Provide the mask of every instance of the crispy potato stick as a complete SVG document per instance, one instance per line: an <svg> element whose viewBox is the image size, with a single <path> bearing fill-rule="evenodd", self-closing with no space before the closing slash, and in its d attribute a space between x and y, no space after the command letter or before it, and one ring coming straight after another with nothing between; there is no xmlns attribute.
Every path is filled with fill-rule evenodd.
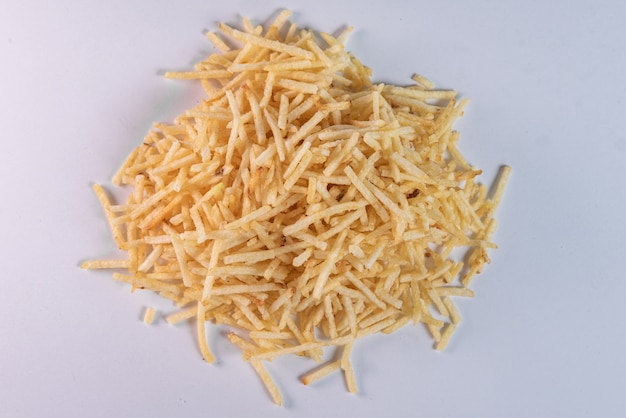
<svg viewBox="0 0 626 418"><path fill-rule="evenodd" d="M156 310L151 307L147 307L145 311L143 320L145 324L152 324L155 318Z"/></svg>
<svg viewBox="0 0 626 418"><path fill-rule="evenodd" d="M128 259L124 260L87 260L81 264L81 268L86 269L114 269L118 268L122 269L126 268L127 270L130 266L130 263Z"/></svg>
<svg viewBox="0 0 626 418"><path fill-rule="evenodd" d="M268 391L273 400L278 406L282 406L282 397L280 392L278 388L269 374L266 369L260 361L256 360L251 360L250 363L261 379L264 385Z"/></svg>
<svg viewBox="0 0 626 418"><path fill-rule="evenodd" d="M447 345L449 342L450 338L454 332L456 328L456 326L454 323L450 323L445 326L444 330L441 335L441 338L437 342L435 346L436 350L440 351L444 350Z"/></svg>
<svg viewBox="0 0 626 418"><path fill-rule="evenodd" d="M343 347L342 355L340 361L340 365L342 370L343 370L349 392L355 394L358 392L354 375L352 364L350 358L353 346L354 341L351 341Z"/></svg>
<svg viewBox="0 0 626 418"><path fill-rule="evenodd" d="M301 379L303 384L308 385L322 378L327 376L333 372L340 369L340 365L341 361L339 359L335 361L331 362L304 375Z"/></svg>
<svg viewBox="0 0 626 418"><path fill-rule="evenodd" d="M183 321L191 318L197 315L197 305L189 308L176 312L166 316L166 320L169 324L173 325Z"/></svg>
<svg viewBox="0 0 626 418"><path fill-rule="evenodd" d="M206 326L205 317L205 309L202 301L199 301L198 304L197 315L197 319L196 323L200 349L204 360L208 363L212 363L216 360L210 351L208 345L206 335L205 324Z"/></svg>

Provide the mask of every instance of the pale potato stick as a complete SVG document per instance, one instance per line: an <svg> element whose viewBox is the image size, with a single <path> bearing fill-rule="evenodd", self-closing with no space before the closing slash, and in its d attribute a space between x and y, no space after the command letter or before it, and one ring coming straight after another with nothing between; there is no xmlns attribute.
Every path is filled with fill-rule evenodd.
<svg viewBox="0 0 626 418"><path fill-rule="evenodd" d="M149 307L145 309L143 321L144 323L149 325L152 324L155 318L156 311L153 307Z"/></svg>
<svg viewBox="0 0 626 418"><path fill-rule="evenodd" d="M324 298L324 313L327 320L329 329L328 334L330 338L337 338L337 331L336 327L335 318L333 311L331 295L330 296L327 292Z"/></svg>
<svg viewBox="0 0 626 418"><path fill-rule="evenodd" d="M474 291L470 289L464 287L446 286L441 286L443 287L438 287L434 289L437 295L442 296L456 296L467 297L474 298Z"/></svg>
<svg viewBox="0 0 626 418"><path fill-rule="evenodd" d="M368 335L376 333L390 326L395 323L395 318L389 318L379 322L367 328L362 329L357 332L357 338L362 338Z"/></svg>
<svg viewBox="0 0 626 418"><path fill-rule="evenodd" d="M432 281L438 278L448 272L454 265L454 263L450 262L444 264L433 270L420 274L414 272L406 274L400 275L400 282L405 283L413 281L420 281L426 279Z"/></svg>
<svg viewBox="0 0 626 418"><path fill-rule="evenodd" d="M118 248L122 248L125 240L119 228L115 223L115 217L110 209L111 204L109 199L101 185L97 184L93 184L93 189L100 202L100 203L103 208L113 236Z"/></svg>
<svg viewBox="0 0 626 418"><path fill-rule="evenodd" d="M338 338L326 341L317 341L304 343L297 346L289 347L269 352L261 353L252 356L251 358L259 360L276 358L288 354L295 354L319 348L330 346L339 346L344 344L351 340L352 337L348 336L338 337Z"/></svg>
<svg viewBox="0 0 626 418"><path fill-rule="evenodd" d="M387 270L389 273L385 279L383 287L384 290L388 292L390 291L392 286L397 282L399 277L402 270L400 266L392 266Z"/></svg>
<svg viewBox="0 0 626 418"><path fill-rule="evenodd" d="M394 308L389 308L376 314L375 314L361 320L358 325L362 329L366 328L383 320L389 317L398 313L398 310Z"/></svg>
<svg viewBox="0 0 626 418"><path fill-rule="evenodd" d="M166 283L159 280L154 280L152 279L117 273L113 273L112 278L117 281L128 283L132 285L132 290L141 289L145 289L152 290L156 292L164 291L168 291L172 293L179 293L181 289L177 285L173 284Z"/></svg>
<svg viewBox="0 0 626 418"><path fill-rule="evenodd" d="M399 310L401 309L403 305L403 301L395 297L389 293L384 290L384 288L377 288L375 292L376 295L385 303L389 305L394 307L395 309Z"/></svg>
<svg viewBox="0 0 626 418"><path fill-rule="evenodd" d="M257 138L258 143L262 145L266 143L267 139L266 134L265 124L262 116L259 103L256 97L248 90L246 95L248 99L253 115L255 130L256 130Z"/></svg>
<svg viewBox="0 0 626 418"><path fill-rule="evenodd" d="M373 110L372 117L375 121L380 119L380 106L381 96L379 91L375 91L373 92L372 93L372 106Z"/></svg>
<svg viewBox="0 0 626 418"><path fill-rule="evenodd" d="M421 75L417 74L415 74L410 78L416 82L420 84L425 88L430 90L434 88L434 83L430 80Z"/></svg>
<svg viewBox="0 0 626 418"><path fill-rule="evenodd" d="M164 76L171 79L191 80L198 79L213 79L226 78L232 76L232 72L225 70L210 70L208 71L202 71L180 72L166 72Z"/></svg>
<svg viewBox="0 0 626 418"><path fill-rule="evenodd" d="M339 361L340 363L340 367L344 370L350 366L350 358L354 342L354 340L351 340L346 344L342 347L341 356Z"/></svg>
<svg viewBox="0 0 626 418"><path fill-rule="evenodd" d="M113 213L126 212L129 210L129 205L112 205L108 207Z"/></svg>
<svg viewBox="0 0 626 418"><path fill-rule="evenodd" d="M219 26L222 31L233 38L246 44L257 45L280 52L286 53L290 55L297 56L307 59L314 59L315 57L312 52L293 46L276 41L269 40L258 36L241 32L222 23Z"/></svg>
<svg viewBox="0 0 626 418"><path fill-rule="evenodd" d="M442 300L447 309L450 318L453 324L457 325L462 322L462 318L456 306L450 297L446 296L442 296Z"/></svg>
<svg viewBox="0 0 626 418"><path fill-rule="evenodd" d="M213 294L213 287L217 276L208 274L205 277L203 285L202 295L201 300L203 302L207 302L212 298Z"/></svg>
<svg viewBox="0 0 626 418"><path fill-rule="evenodd" d="M254 352L258 349L254 344L246 340L240 336L233 332L229 332L227 336L227 337L232 343L236 345L241 349L245 351Z"/></svg>
<svg viewBox="0 0 626 418"><path fill-rule="evenodd" d="M271 283L266 284L248 285L228 285L216 287L214 285L212 292L213 295L220 295L243 294L260 293L272 291L277 291L282 290L283 287L277 284Z"/></svg>
<svg viewBox="0 0 626 418"><path fill-rule="evenodd" d="M347 387L350 393L356 394L358 392L356 384L356 381L354 377L354 373L352 365L350 358L353 346L354 340L352 340L343 347L342 354L340 361L340 366L344 373L345 378Z"/></svg>
<svg viewBox="0 0 626 418"><path fill-rule="evenodd" d="M340 360L337 360L330 362L321 367L315 369L309 372L302 376L301 380L304 385L309 385L322 378L327 376L333 372L340 369Z"/></svg>
<svg viewBox="0 0 626 418"><path fill-rule="evenodd" d="M293 338L293 334L289 332L281 332L259 331L251 331L249 334L250 338L257 339L288 339Z"/></svg>
<svg viewBox="0 0 626 418"><path fill-rule="evenodd" d="M454 323L450 323L445 326L445 327L441 335L441 337L439 341L435 344L435 349L439 351L443 351L447 346L452 335L456 329L456 325Z"/></svg>
<svg viewBox="0 0 626 418"><path fill-rule="evenodd" d="M86 269L114 269L119 268L121 269L130 267L130 263L127 259L125 260L89 260L85 261L81 264L81 268Z"/></svg>
<svg viewBox="0 0 626 418"><path fill-rule="evenodd" d="M272 29L277 30L281 29L285 24L288 20L291 15L292 15L292 11L290 10L285 9L280 12L279 13L270 26L269 30L268 31Z"/></svg>
<svg viewBox="0 0 626 418"><path fill-rule="evenodd" d="M363 259L366 258L366 255L359 245L355 244L353 244L349 246L349 252L354 256L359 259Z"/></svg>
<svg viewBox="0 0 626 418"><path fill-rule="evenodd" d="M349 37L353 31L355 29L352 27L345 27L342 31L336 38L337 43L341 44L342 45L346 43Z"/></svg>
<svg viewBox="0 0 626 418"><path fill-rule="evenodd" d="M130 153L122 165L115 174L112 179L112 183L117 186L121 185L123 180L126 169L130 166L132 166L138 155L143 147L137 147Z"/></svg>
<svg viewBox="0 0 626 418"><path fill-rule="evenodd" d="M147 272L153 267L155 263L159 258L163 250L163 246L157 245L158 246L153 246L152 250L148 256L144 258L141 264L139 265L137 270L140 272Z"/></svg>
<svg viewBox="0 0 626 418"><path fill-rule="evenodd" d="M282 406L282 397L278 388L269 374L266 369L260 361L251 358L250 363L259 376L269 393L273 400L278 406Z"/></svg>
<svg viewBox="0 0 626 418"><path fill-rule="evenodd" d="M290 137L289 136L287 140L288 146L287 144L288 149L293 148L293 146L303 139L312 132L315 127L328 115L329 111L318 111L309 119L297 130L295 134Z"/></svg>
<svg viewBox="0 0 626 418"><path fill-rule="evenodd" d="M288 116L289 102L289 98L284 94L280 94L280 104L277 122L277 125L280 130L286 129Z"/></svg>
<svg viewBox="0 0 626 418"><path fill-rule="evenodd" d="M462 168L466 170L470 170L472 168L471 165L458 149L455 143L453 142L452 142L447 144L447 150L458 164L460 164Z"/></svg>
<svg viewBox="0 0 626 418"><path fill-rule="evenodd" d="M374 264L380 257L380 256L385 248L388 244L385 240L381 240L374 248L371 252L368 258L364 261L364 265L367 270L371 269L374 265Z"/></svg>
<svg viewBox="0 0 626 418"><path fill-rule="evenodd" d="M202 302L206 302L210 299L212 295L213 285L215 281L215 275L211 274L208 274L208 271L214 269L218 262L218 258L221 251L222 251L223 241L219 240L215 240L212 244L208 263L203 267L207 267L207 272L203 274L205 274L205 279L203 284L201 300Z"/></svg>
<svg viewBox="0 0 626 418"><path fill-rule="evenodd" d="M293 263L292 261L293 266L298 267L302 266L310 257L313 252L313 247L308 247L310 248L306 248L303 252L293 259Z"/></svg>
<svg viewBox="0 0 626 418"><path fill-rule="evenodd" d="M334 227L330 228L326 231L318 235L317 239L325 241L344 230L348 230L350 225L359 219L362 215L364 211L363 208L361 208L343 216L340 220ZM375 256L376 259L380 254L380 253Z"/></svg>
<svg viewBox="0 0 626 418"><path fill-rule="evenodd" d="M442 335L441 334L441 330L444 325L438 326L440 325L435 325L431 323L426 323L427 329L428 329L433 339L438 344L441 340Z"/></svg>
<svg viewBox="0 0 626 418"><path fill-rule="evenodd" d="M307 41L307 45L312 52L327 66L325 67L333 67L334 65L333 61L329 58L326 54L313 39L308 39Z"/></svg>
<svg viewBox="0 0 626 418"><path fill-rule="evenodd" d="M313 298L318 300L321 298L323 289L331 273L331 271L342 254L341 249L345 240L348 231L344 230L339 235L326 259L322 264L312 295Z"/></svg>
<svg viewBox="0 0 626 418"><path fill-rule="evenodd" d="M212 363L216 360L210 351L208 345L206 336L205 323L205 309L202 301L199 301L197 305L197 322L196 320L198 338L199 342L200 350L204 359L208 363Z"/></svg>
<svg viewBox="0 0 626 418"><path fill-rule="evenodd" d="M388 327L384 328L381 332L385 334L390 334L394 332L395 332L406 325L411 322L412 318L411 316L400 316L393 324Z"/></svg>
<svg viewBox="0 0 626 418"><path fill-rule="evenodd" d="M263 113L272 133L274 142L275 144L276 152L278 155L281 162L285 161L285 152L286 154L285 144L282 135L281 129L278 122L275 119L267 110L268 109L263 109ZM273 153L268 153L266 159L262 162L264 162L270 159ZM260 164L261 158L262 153L257 160L257 164L261 165ZM269 146L266 151L270 149Z"/></svg>
<svg viewBox="0 0 626 418"><path fill-rule="evenodd" d="M427 103L423 100L411 98L406 96L400 95L391 94L387 92L383 92L383 95L386 100L397 106L406 106L410 108L414 112L420 114L439 114L442 110L441 106L439 106Z"/></svg>
<svg viewBox="0 0 626 418"><path fill-rule="evenodd" d="M138 225L139 228L143 230L150 229L163 220L176 206L180 204L182 197L181 195L176 195L166 206L161 206L154 210L144 218Z"/></svg>
<svg viewBox="0 0 626 418"><path fill-rule="evenodd" d="M213 43L215 47L224 52L227 52L231 50L231 49L218 35L213 32L207 32L206 35L209 40Z"/></svg>
<svg viewBox="0 0 626 418"><path fill-rule="evenodd" d="M428 309L422 301L421 323L422 322L429 326L432 326L438 329L444 326L445 323L441 320L434 318L428 311Z"/></svg>
<svg viewBox="0 0 626 418"><path fill-rule="evenodd" d="M269 211L258 219L260 221L265 221L285 211L292 206L302 200L306 196L306 192L297 191L292 188L293 194L287 197L282 197L278 198L274 204L275 206Z"/></svg>
<svg viewBox="0 0 626 418"><path fill-rule="evenodd" d="M490 218L495 210L499 205L505 189L510 177L511 170L511 166L502 166L499 173L499 177L493 199L492 198L493 204L490 209L487 216Z"/></svg>
<svg viewBox="0 0 626 418"><path fill-rule="evenodd" d="M318 181L316 184L316 190L322 201L329 207L333 207L339 203L330 193L328 189L328 185L322 181ZM312 211L308 210L309 214Z"/></svg>
<svg viewBox="0 0 626 418"><path fill-rule="evenodd" d="M367 205L367 201L362 201L348 202L333 206L318 212L312 216L308 216L284 228L283 233L285 235L293 235L294 233L304 229L315 222L320 220L343 212L356 210Z"/></svg>
<svg viewBox="0 0 626 418"><path fill-rule="evenodd" d="M270 212L271 208L267 206L264 206L246 215L239 218L238 219L223 226L224 229L229 229L231 230L240 228L256 220L265 216Z"/></svg>
<svg viewBox="0 0 626 418"><path fill-rule="evenodd" d="M300 60L286 60L281 62L269 63L263 67L263 71L275 71L273 72L290 71L299 70L311 68L313 64L311 60L306 59Z"/></svg>
<svg viewBox="0 0 626 418"><path fill-rule="evenodd" d="M369 188L361 181L353 170L349 165L344 168L344 172L352 182L355 187L362 195L367 201L374 209L380 218L383 222L387 222L390 218L388 213L375 197Z"/></svg>
<svg viewBox="0 0 626 418"><path fill-rule="evenodd" d="M277 153L278 146L276 142L269 145L265 150L261 152L255 160L251 164L259 169L267 168L272 169L276 169L272 165L274 158Z"/></svg>
<svg viewBox="0 0 626 418"><path fill-rule="evenodd" d="M191 153L183 157L170 162L152 170L147 174L152 175L161 175L168 172L185 167L197 162L198 156L193 153ZM176 183L172 182L171 184L173 189L175 189Z"/></svg>
<svg viewBox="0 0 626 418"><path fill-rule="evenodd" d="M284 186L285 190L289 191L301 177L303 173L308 167L313 157L313 155L310 151L306 151L302 159L299 163L297 167L285 181Z"/></svg>
<svg viewBox="0 0 626 418"><path fill-rule="evenodd" d="M198 234L198 242L201 243L207 240L207 233L204 221L203 221L201 213L201 208L200 210L197 204L189 209L189 215L195 227Z"/></svg>
<svg viewBox="0 0 626 418"><path fill-rule="evenodd" d="M196 316L197 316L198 309L197 305L192 306L192 307L167 315L165 319L169 324L173 325Z"/></svg>
<svg viewBox="0 0 626 418"><path fill-rule="evenodd" d="M348 318L348 324L350 327L350 333L354 336L356 335L357 329L356 316L352 302L348 296L342 294L341 298L341 302Z"/></svg>
<svg viewBox="0 0 626 418"><path fill-rule="evenodd" d="M368 298L363 294L363 293L358 290L352 289L342 285L338 285L334 290L339 294L347 297L359 300L364 300Z"/></svg>
<svg viewBox="0 0 626 418"><path fill-rule="evenodd" d="M411 221L410 215L400 209L400 208L384 191L369 182L364 184L379 201L389 209L393 213L401 219L407 222Z"/></svg>
<svg viewBox="0 0 626 418"><path fill-rule="evenodd" d="M243 276L247 275L252 276L263 276L265 269L263 265L231 265L227 266L222 266L214 267L210 269L202 271L199 269L197 270L199 274L210 274L218 276ZM195 273L197 271L192 269L191 271Z"/></svg>
<svg viewBox="0 0 626 418"><path fill-rule="evenodd" d="M244 63L238 62L229 63L227 70L233 73L250 72L257 72L262 70L269 64L271 64L271 61L254 61L252 62L248 62Z"/></svg>
<svg viewBox="0 0 626 418"><path fill-rule="evenodd" d="M307 233L303 232L299 232L291 234L292 237L303 241L311 245L320 250L325 251L328 247L328 243L319 239L319 238Z"/></svg>
<svg viewBox="0 0 626 418"><path fill-rule="evenodd" d="M288 328L293 334L300 345L301 345L312 339L306 339L303 332L290 317L286 317L286 324ZM307 351L307 354L316 361L319 362L321 361L321 356L320 347L316 347L312 349Z"/></svg>
<svg viewBox="0 0 626 418"><path fill-rule="evenodd" d="M230 130L230 134L228 139L224 166L230 166L231 164L233 155L235 151L235 146L239 135L240 129L241 117L238 104L234 95L231 90L227 90L225 94L228 100L229 107L233 116L232 124Z"/></svg>
<svg viewBox="0 0 626 418"><path fill-rule="evenodd" d="M248 33L255 33L255 29L253 25L250 21L246 16L243 16L242 18L242 22L244 30Z"/></svg>
<svg viewBox="0 0 626 418"><path fill-rule="evenodd" d="M316 84L312 83L297 81L290 79L284 78L280 78L275 82L275 86L280 87L287 90L293 90L309 94L316 94L320 88Z"/></svg>
<svg viewBox="0 0 626 418"><path fill-rule="evenodd" d="M127 219L136 219L144 212L151 208L156 204L161 201L169 194L173 191L174 183L170 183L164 188L160 190L145 200L132 211L127 217L124 216L117 219L123 218L125 222Z"/></svg>
<svg viewBox="0 0 626 418"><path fill-rule="evenodd" d="M311 96L303 102L293 109L287 114L287 120L286 122L290 124L301 117L301 116L315 105L317 100L313 98L318 96Z"/></svg>
<svg viewBox="0 0 626 418"><path fill-rule="evenodd" d="M362 281L358 279L350 272L346 272L345 275L349 281L351 283L359 290L375 305L382 309L386 309L386 305L381 301L377 297Z"/></svg>
<svg viewBox="0 0 626 418"><path fill-rule="evenodd" d="M249 308L248 304L241 302L237 299L232 299L239 309L239 313L241 313L245 318L249 320L250 324L257 330L264 330L264 324L253 311ZM238 324L241 325L241 323Z"/></svg>
<svg viewBox="0 0 626 418"><path fill-rule="evenodd" d="M269 309L270 313L276 311L289 301L291 297L295 294L296 291L294 287L290 287L288 291L283 293L276 298L272 304Z"/></svg>
<svg viewBox="0 0 626 418"><path fill-rule="evenodd" d="M319 106L320 111L321 110L333 112L339 111L346 110L350 109L351 105L349 101L343 101L341 102L327 103Z"/></svg>
<svg viewBox="0 0 626 418"><path fill-rule="evenodd" d="M183 279L183 283L186 287L190 287L194 281L191 273L188 268L188 257L183 245L182 241L173 233L170 237L171 241L182 275Z"/></svg>
<svg viewBox="0 0 626 418"><path fill-rule="evenodd" d="M437 309L442 316L444 316L449 317L449 313L446 307L437 291L435 289L429 288L427 292L433 304Z"/></svg>
<svg viewBox="0 0 626 418"><path fill-rule="evenodd" d="M272 259L280 255L308 247L308 243L304 242L300 242L278 248L258 251L242 252L225 256L223 259L224 264L232 264L241 262L246 263L252 263Z"/></svg>
<svg viewBox="0 0 626 418"><path fill-rule="evenodd" d="M263 274L264 279L269 280L274 277L278 277L275 275L276 269L280 266L281 262L280 258L276 258L269 263Z"/></svg>
<svg viewBox="0 0 626 418"><path fill-rule="evenodd" d="M325 177L330 177L344 160L349 157L352 151L356 145L360 136L359 132L355 131L345 143L341 148L336 150L334 155L327 161L327 164L322 173Z"/></svg>
<svg viewBox="0 0 626 418"><path fill-rule="evenodd" d="M385 86L386 91L391 94L398 95L420 100L437 99L452 99L456 97L456 92L452 90L421 90L406 88L390 86Z"/></svg>

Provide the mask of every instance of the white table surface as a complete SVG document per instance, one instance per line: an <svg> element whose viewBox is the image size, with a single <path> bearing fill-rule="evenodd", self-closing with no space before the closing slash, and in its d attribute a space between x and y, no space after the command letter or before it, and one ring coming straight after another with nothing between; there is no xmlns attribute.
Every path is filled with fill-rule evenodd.
<svg viewBox="0 0 626 418"><path fill-rule="evenodd" d="M623 121L626 114L626 3L619 1L344 1L121 1L24 1L0 5L0 185L1 253L0 294L0 416L5 417L335 417L619 417L626 411L626 336L624 324L626 225L626 141ZM283 7L294 9L294 22L331 33L345 24L356 27L347 47L374 71L374 80L406 84L414 71L431 78L441 87L453 88L472 100L464 118L455 127L461 131L461 149L473 164L484 169L483 181L490 182L500 164L512 165L513 175L499 211L498 250L491 253L492 263L473 283L476 298L459 302L464 321L445 352L436 352L424 327L407 327L391 336L376 336L356 343L353 358L360 394L350 395L339 374L305 388L297 378L313 364L296 358L281 359L268 366L283 391L285 406L273 405L255 373L214 329L211 344L220 362L208 366L201 359L190 325L169 326L162 320L149 327L141 322L142 309L150 304L167 313L173 305L147 293L130 294L129 287L112 281L106 272L84 272L77 267L83 259L113 254L114 247L100 207L90 187L95 182L107 182L129 151L139 143L153 121L170 121L199 97L194 84L162 79L163 70L186 69L213 49L202 33L220 21L236 23L243 14L259 24Z"/></svg>

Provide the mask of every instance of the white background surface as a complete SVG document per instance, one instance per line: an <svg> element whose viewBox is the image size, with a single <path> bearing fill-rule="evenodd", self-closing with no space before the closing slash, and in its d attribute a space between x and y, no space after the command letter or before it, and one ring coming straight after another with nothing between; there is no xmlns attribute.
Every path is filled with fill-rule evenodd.
<svg viewBox="0 0 626 418"><path fill-rule="evenodd" d="M0 4L0 187L1 251L0 296L0 416L169 417L333 417L556 417L623 416L625 408L626 340L623 318L626 192L624 116L626 112L626 7L623 1L345 1L105 1L28 1ZM461 148L472 163L484 170L483 180L490 183L500 163L513 166L513 176L498 215L500 225L491 264L473 283L477 298L459 302L465 320L444 353L437 353L423 327L408 327L391 336L369 338L357 344L353 356L360 394L349 395L339 374L305 388L297 378L314 364L290 357L268 365L283 391L285 407L274 406L253 371L215 330L211 344L220 362L210 366L202 361L190 326L144 325L140 320L144 306L153 305L168 313L174 307L146 293L130 294L128 287L111 281L108 274L79 270L81 259L111 255L114 245L90 184L108 181L129 151L137 145L153 121L169 121L196 100L195 86L161 78L162 71L186 69L213 49L201 34L221 20L236 24L241 14L261 23L282 7L292 8L297 24L331 32L349 23L356 29L347 47L372 68L377 81L406 83L415 71L473 100L458 127L461 132Z"/></svg>

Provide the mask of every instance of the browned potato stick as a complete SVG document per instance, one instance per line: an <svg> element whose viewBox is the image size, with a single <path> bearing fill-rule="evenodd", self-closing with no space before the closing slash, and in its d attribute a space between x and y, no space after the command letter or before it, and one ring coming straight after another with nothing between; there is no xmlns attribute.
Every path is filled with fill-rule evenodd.
<svg viewBox="0 0 626 418"><path fill-rule="evenodd" d="M482 171L471 166L458 149L459 134L451 128L468 103L452 90L434 90L434 84L422 76L413 75L414 84L406 87L371 83L371 71L343 47L350 30L337 37L324 33L319 37L288 22L290 11L282 11L265 30L245 19L241 30L222 24L207 36L218 50L189 71L167 72L169 78L199 80L208 96L169 124L157 123L114 176L113 183L134 188L126 203L112 205L101 185L94 186L118 247L128 253L126 260L89 260L81 266L88 269L126 269L125 275L115 271L114 279L131 284L133 289L149 289L173 301L182 309L164 317L169 324L195 318L201 353L207 362L214 361L205 332L206 321L238 328L227 337L253 366L277 405L282 403L280 392L261 362L292 353L320 362L325 347L335 346L342 350L342 357L302 376L305 385L341 369L350 392L358 390L350 357L354 341L377 332L391 333L409 323L423 323L435 338L437 351L444 349L462 318L451 298L475 296L467 284L490 261L486 250L497 247L492 241L497 224L492 214L500 203L511 168L503 167L492 199L476 178ZM458 249L467 249L467 256L460 261L450 256ZM151 324L155 311L148 308L143 321Z"/></svg>

